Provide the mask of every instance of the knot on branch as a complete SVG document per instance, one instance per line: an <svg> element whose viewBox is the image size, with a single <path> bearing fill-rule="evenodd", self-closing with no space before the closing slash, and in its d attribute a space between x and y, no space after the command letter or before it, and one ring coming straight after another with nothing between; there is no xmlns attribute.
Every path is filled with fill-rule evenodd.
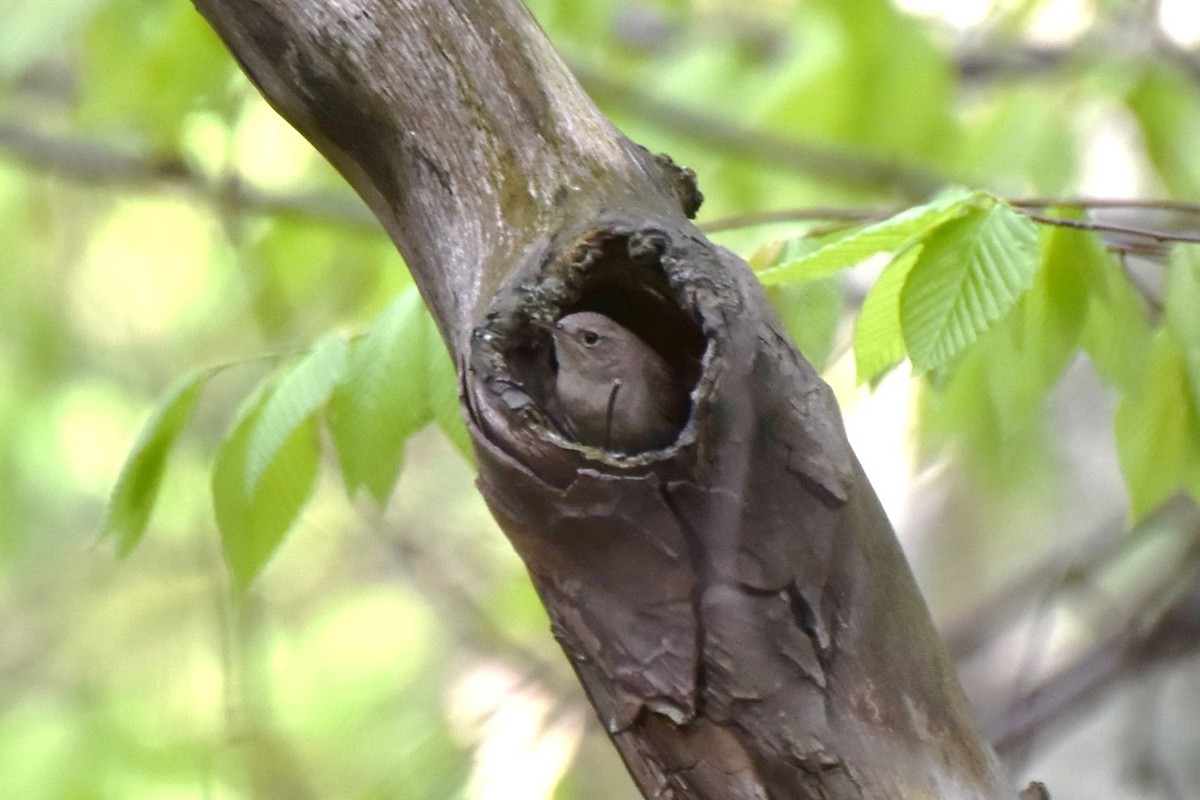
<svg viewBox="0 0 1200 800"><path fill-rule="evenodd" d="M668 183L678 199L682 210L689 220L694 218L702 204L704 197L699 188L696 174L692 169L678 164L667 154L655 154L654 159L664 171Z"/></svg>

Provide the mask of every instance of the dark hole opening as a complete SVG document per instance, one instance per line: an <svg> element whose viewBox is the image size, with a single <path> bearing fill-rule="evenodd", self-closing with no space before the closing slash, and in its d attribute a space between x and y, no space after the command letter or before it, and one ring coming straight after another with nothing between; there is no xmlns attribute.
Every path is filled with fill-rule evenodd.
<svg viewBox="0 0 1200 800"><path fill-rule="evenodd" d="M551 270L546 278L562 280L561 304L553 312L553 319L542 318L543 325L581 310L604 314L634 333L660 354L675 371L679 383L689 394L687 411L690 416L690 393L699 379L707 341L697 321L674 300L666 277L656 256L633 258L629 252L629 236L608 234L596 237L588 245L593 251L583 263ZM549 332L532 323L508 341L505 357L513 376L541 408L552 415L555 376L554 349Z"/></svg>
<svg viewBox="0 0 1200 800"><path fill-rule="evenodd" d="M603 243L600 256L589 266L580 283L575 301L566 305L559 316L581 311L591 311L604 314L636 334L665 358L676 370L681 384L690 391L699 379L706 342L704 335L695 319L676 304L672 297L666 277L656 260L633 260L628 254L627 239L620 237Z"/></svg>

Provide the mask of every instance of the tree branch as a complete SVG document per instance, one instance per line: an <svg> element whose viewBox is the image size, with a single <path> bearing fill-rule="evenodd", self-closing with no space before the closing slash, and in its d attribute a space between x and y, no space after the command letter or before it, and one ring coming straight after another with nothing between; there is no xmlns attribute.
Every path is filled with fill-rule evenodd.
<svg viewBox="0 0 1200 800"><path fill-rule="evenodd" d="M629 110L643 121L679 137L767 164L822 180L857 187L888 191L910 200L924 199L947 185L951 181L928 170L891 160L838 150L758 131L651 96L639 90L608 78L595 71L575 64L572 70L593 96Z"/></svg>
<svg viewBox="0 0 1200 800"><path fill-rule="evenodd" d="M102 143L42 134L11 120L0 119L0 151L28 167L84 183L145 189L182 189L214 204L234 211L297 216L320 222L378 229L378 222L357 197L324 193L273 193L256 188L235 175L214 179L194 168L177 154L156 157L122 150Z"/></svg>
<svg viewBox="0 0 1200 800"><path fill-rule="evenodd" d="M1060 726L1064 719L1082 713L1122 682L1141 675L1161 665L1200 651L1200 508L1188 498L1174 498L1146 519L1145 531L1166 526L1189 542L1182 557L1133 604L1132 610L1112 627L1102 640L1036 688L1020 696L984 725L1001 756L1009 757L1025 748L1034 738Z"/></svg>
<svg viewBox="0 0 1200 800"><path fill-rule="evenodd" d="M195 0L268 100L348 178L400 248L455 359L485 500L529 571L559 641L614 743L645 796L717 800L783 797L871 800L894 797L897 785L913 796L998 800L1014 795L974 722L889 523L846 440L832 392L790 343L746 264L705 239L689 221L700 200L691 174L629 142L594 107L519 2L452 0ZM671 445L639 454L616 453L568 440L550 418L554 373L546 324L583 309L609 315L655 347L690 389L690 415Z"/></svg>

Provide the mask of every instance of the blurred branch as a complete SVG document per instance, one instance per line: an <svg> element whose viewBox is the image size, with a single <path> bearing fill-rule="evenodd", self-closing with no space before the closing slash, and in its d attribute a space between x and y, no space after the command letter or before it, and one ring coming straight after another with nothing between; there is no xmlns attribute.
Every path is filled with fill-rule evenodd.
<svg viewBox="0 0 1200 800"><path fill-rule="evenodd" d="M921 168L891 160L836 150L758 131L654 97L576 64L572 70L588 92L599 101L620 106L637 115L642 121L675 135L715 149L727 151L819 179L864 188L893 191L909 199L923 199L947 185L949 180Z"/></svg>
<svg viewBox="0 0 1200 800"><path fill-rule="evenodd" d="M550 660L540 651L510 636L499 626L475 587L461 578L414 537L406 536L388 543L395 558L395 565L402 571L404 580L437 607L442 618L448 620L453 635L469 650L481 650L508 659L511 665L521 668L526 678L547 688L558 698L581 698L578 686L557 661Z"/></svg>
<svg viewBox="0 0 1200 800"><path fill-rule="evenodd" d="M1105 245L1109 250L1119 254L1162 258L1166 245L1181 243L1200 243L1200 233L1152 228L1090 220L1079 220L1044 214L1032 209L1074 208L1085 211L1104 210L1165 211L1200 217L1200 204L1172 200L1099 198L1068 198L1061 200L1050 198L1023 198L1007 201L1036 223L1089 231L1104 235ZM742 215L714 220L702 226L707 233L772 224L818 220L824 221L867 222L882 221L904 209L879 210L827 207L806 207Z"/></svg>
<svg viewBox="0 0 1200 800"><path fill-rule="evenodd" d="M1080 714L1122 682L1168 662L1200 652L1200 509L1190 499L1174 498L1154 513L1152 527L1167 525L1190 539L1185 555L1142 596L1116 630L1036 688L1013 701L984 726L1001 757L1011 757L1038 736L1070 716Z"/></svg>
<svg viewBox="0 0 1200 800"><path fill-rule="evenodd" d="M946 628L943 637L955 662L961 662L984 650L998 640L1027 609L1032 595L1049 587L1060 587L1087 582L1093 575L1115 560L1158 523L1151 524L1150 517L1126 536L1121 536L1123 528L1114 521L1108 522L1071 547L1071 552L1054 554L1034 566L1027 572L986 598ZM1150 516L1157 519L1159 511Z"/></svg>
<svg viewBox="0 0 1200 800"><path fill-rule="evenodd" d="M1133 59L1157 59L1172 62L1195 79L1200 80L1200 55L1166 36L1159 23L1157 11L1148 5L1141 10L1101 16L1088 32L1073 41L1059 45L1044 45L1010 40L978 39L960 48L954 57L954 63L961 80L979 83L998 80L1022 79L1054 75L1075 66L1082 69L1103 64L1126 63Z"/></svg>
<svg viewBox="0 0 1200 800"><path fill-rule="evenodd" d="M966 81L983 81L1000 77L1009 78L1013 77L1020 78L1054 73L1061 69L1077 54L1073 48L1032 45L1022 47L1000 46L986 44L965 49L958 53L955 61L959 76Z"/></svg>
<svg viewBox="0 0 1200 800"><path fill-rule="evenodd" d="M357 196L313 192L275 193L264 191L248 184L235 174L218 179L211 178L190 165L179 155L153 156L120 149L106 144L74 138L58 137L35 131L11 120L0 119L0 153L30 168L57 175L82 183L156 190L166 188L182 189L230 210L296 216L320 222L378 229L380 225Z"/></svg>

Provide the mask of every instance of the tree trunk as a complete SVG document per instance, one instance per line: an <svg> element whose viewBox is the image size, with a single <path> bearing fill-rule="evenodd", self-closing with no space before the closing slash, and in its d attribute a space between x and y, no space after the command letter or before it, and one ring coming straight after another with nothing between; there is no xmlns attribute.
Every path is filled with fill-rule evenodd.
<svg viewBox="0 0 1200 800"><path fill-rule="evenodd" d="M707 241L688 220L700 202L692 174L624 139L588 100L518 0L195 0L269 101L328 157L367 201L403 254L459 367L463 404L478 455L481 492L531 573L562 647L645 797L732 798L1009 798L1014 796L977 729L888 522L847 442L833 395L786 337L745 263ZM658 348L692 384L690 417L673 446L624 456L571 442L545 416L553 369L545 323L579 309L605 312Z"/></svg>

